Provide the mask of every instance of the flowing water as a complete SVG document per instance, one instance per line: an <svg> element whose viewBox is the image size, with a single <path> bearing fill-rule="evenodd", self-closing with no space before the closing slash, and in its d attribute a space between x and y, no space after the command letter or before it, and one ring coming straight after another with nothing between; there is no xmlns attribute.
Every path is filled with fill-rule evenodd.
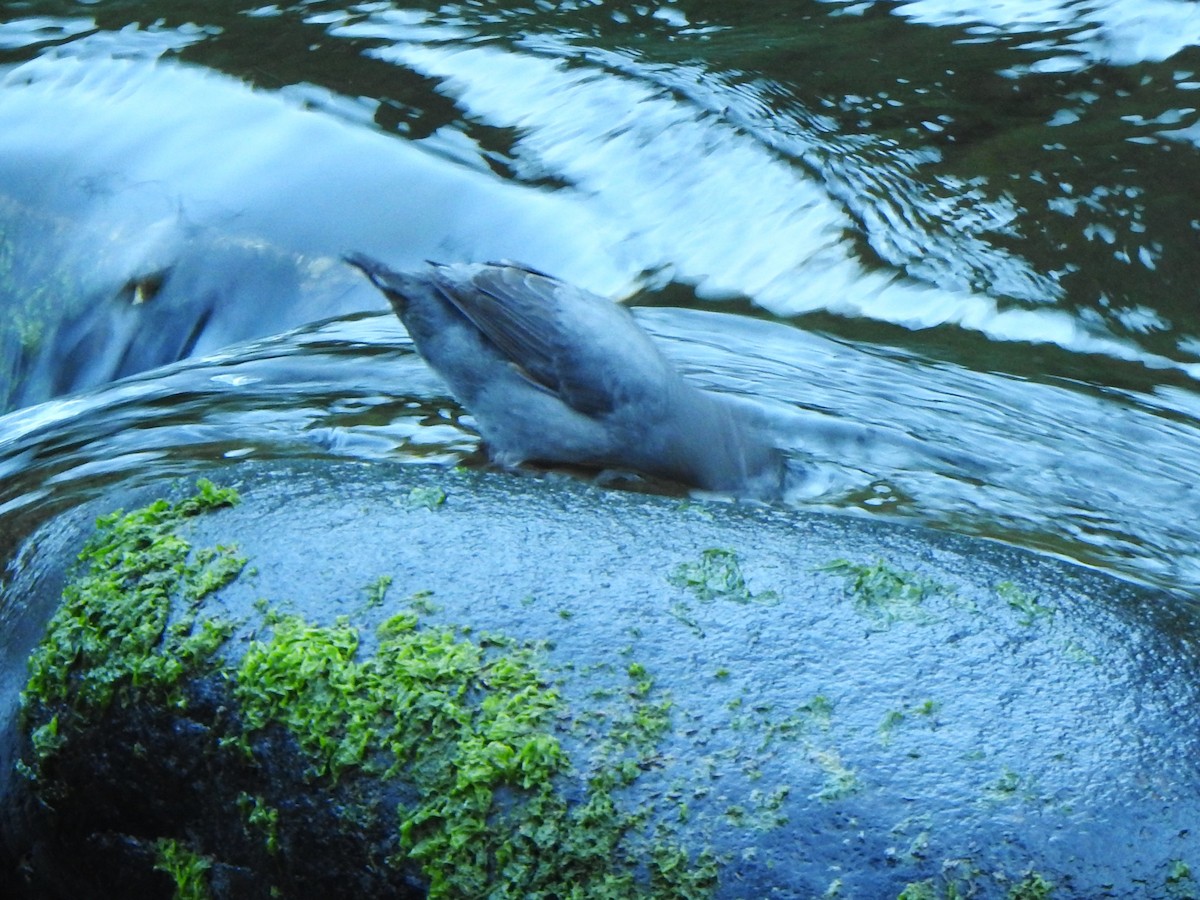
<svg viewBox="0 0 1200 900"><path fill-rule="evenodd" d="M1041 549L1198 599L1200 590L1200 58L1200 5L1182 0L876 0L463 2L250 4L0 0L0 410L0 533L9 547L44 513L91 495L118 478L151 478L229 459L325 455L455 463L477 446L470 422L420 360L380 297L338 260L346 250L366 251L401 267L426 260L514 258L628 303L691 378L761 404L802 478L787 501L808 508L901 519Z"/></svg>

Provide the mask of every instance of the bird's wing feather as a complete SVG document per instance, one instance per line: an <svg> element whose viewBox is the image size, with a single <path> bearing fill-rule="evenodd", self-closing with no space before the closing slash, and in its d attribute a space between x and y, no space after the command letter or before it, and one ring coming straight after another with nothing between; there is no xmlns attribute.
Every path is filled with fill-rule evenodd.
<svg viewBox="0 0 1200 900"><path fill-rule="evenodd" d="M511 266L488 266L476 271L467 289L448 279L439 283L442 292L526 377L556 394L567 404L582 413L593 416L610 412L621 398L613 379L596 376L609 367L585 367L580 365L580 337L565 320L564 315L578 314L580 304L595 306L610 303L542 274ZM613 311L619 316L626 314L613 304Z"/></svg>

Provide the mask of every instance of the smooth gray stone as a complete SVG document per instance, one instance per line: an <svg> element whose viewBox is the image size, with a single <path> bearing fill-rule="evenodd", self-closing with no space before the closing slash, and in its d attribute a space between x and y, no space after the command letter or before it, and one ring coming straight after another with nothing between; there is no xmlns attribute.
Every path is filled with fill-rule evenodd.
<svg viewBox="0 0 1200 900"><path fill-rule="evenodd" d="M660 693L672 698L671 729L630 796L689 808L680 830L691 849L712 848L721 859L719 897L897 896L909 883L974 885L975 896L1002 897L1036 876L1056 885L1052 897L1171 897L1191 888L1186 864L1199 862L1196 615L1177 601L1087 569L998 544L879 521L811 514L753 504L700 503L601 489L575 480L410 466L314 462L236 465L203 474L242 493L241 505L195 519L188 534L195 547L234 542L250 560L246 573L213 598L208 611L250 622L260 599L317 623L350 616L371 653L373 628L422 590L433 592L422 621L547 642L546 666L561 674L563 695L574 710L634 661L645 668ZM70 556L86 536L87 515L75 510L45 527L5 586L0 606L45 619ZM675 576L712 548L735 553L746 589L704 599ZM839 559L906 575L911 600L870 605L830 563ZM190 484L113 490L88 512L131 506ZM365 587L384 574L394 579L384 605L363 604ZM9 753L15 729L11 680L5 702ZM24 838L10 814L6 823L9 851ZM231 639L235 657L253 630L248 626Z"/></svg>

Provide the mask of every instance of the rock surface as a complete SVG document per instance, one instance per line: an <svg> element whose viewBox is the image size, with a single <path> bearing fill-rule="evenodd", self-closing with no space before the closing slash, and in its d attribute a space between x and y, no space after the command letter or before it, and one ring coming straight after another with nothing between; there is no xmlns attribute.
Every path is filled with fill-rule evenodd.
<svg viewBox="0 0 1200 900"><path fill-rule="evenodd" d="M598 489L576 481L418 467L319 463L238 465L205 473L241 495L236 506L188 481L115 491L95 508L62 515L40 531L9 575L0 605L32 635L58 610L23 679L24 713L5 684L0 889L4 896L473 896L692 897L1185 897L1196 891L1189 867L1199 861L1196 621L1178 602L1078 567L986 542L888 524L747 505L700 503ZM159 510L141 519L112 519L71 573L71 560L93 533L89 518L116 508ZM7 647L6 672L31 652L19 639ZM113 549L131 534L147 557ZM122 606L137 587L136 616Z"/></svg>

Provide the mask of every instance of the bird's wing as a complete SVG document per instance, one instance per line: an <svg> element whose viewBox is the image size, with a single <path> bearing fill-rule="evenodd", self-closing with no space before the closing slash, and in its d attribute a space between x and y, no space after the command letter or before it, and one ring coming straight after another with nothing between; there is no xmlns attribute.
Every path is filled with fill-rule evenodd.
<svg viewBox="0 0 1200 900"><path fill-rule="evenodd" d="M480 267L465 286L460 280L438 280L444 294L528 379L554 393L571 407L591 417L610 412L622 400L620 358L591 358L597 341L604 341L603 324L610 319L623 326L628 312L614 304L531 270L508 265ZM600 333L593 327L599 318Z"/></svg>

